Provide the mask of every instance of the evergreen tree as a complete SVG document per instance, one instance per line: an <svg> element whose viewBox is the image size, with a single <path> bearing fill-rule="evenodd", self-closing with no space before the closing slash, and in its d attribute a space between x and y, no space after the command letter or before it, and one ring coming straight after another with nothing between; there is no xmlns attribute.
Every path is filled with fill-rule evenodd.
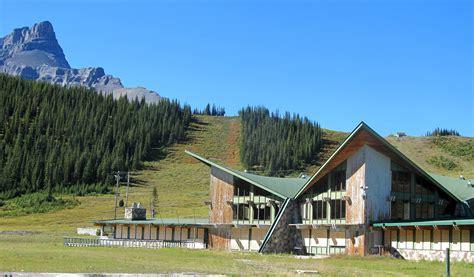
<svg viewBox="0 0 474 277"><path fill-rule="evenodd" d="M262 171L268 175L285 175L286 172L291 171L298 170L306 164L310 164L315 160L322 145L322 137L321 129L318 123L312 122L306 118L302 118L298 115L291 115L287 112L281 117L278 111L270 114L269 110L263 107L248 107L243 109L239 113L242 119L240 149L241 161L248 168Z"/></svg>
<svg viewBox="0 0 474 277"><path fill-rule="evenodd" d="M71 192L84 193L95 191L102 192L112 180L111 172L118 170L137 170L151 148L161 148L184 138L185 130L191 121L191 108L188 104L183 107L176 101L164 99L154 104L147 104L142 100L129 100L125 97L115 100L109 95L98 94L92 90L80 87L67 87L57 86L42 82L26 81L19 78L0 74L0 199L13 197L23 194L43 190L53 191L60 190Z"/></svg>

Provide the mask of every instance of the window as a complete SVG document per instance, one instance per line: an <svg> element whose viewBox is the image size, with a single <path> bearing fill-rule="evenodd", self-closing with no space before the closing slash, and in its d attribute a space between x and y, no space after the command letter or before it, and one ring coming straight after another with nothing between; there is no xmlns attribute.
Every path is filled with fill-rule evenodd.
<svg viewBox="0 0 474 277"><path fill-rule="evenodd" d="M324 219L327 217L326 214L326 202L319 200L313 202L313 219Z"/></svg>
<svg viewBox="0 0 474 277"><path fill-rule="evenodd" d="M250 194L250 185L246 182L239 179L236 179L234 185L234 196L249 196Z"/></svg>
<svg viewBox="0 0 474 277"><path fill-rule="evenodd" d="M306 202L302 202L301 204L300 202L300 208L301 216L302 220L308 220L309 218L309 211L308 207L309 208L307 203Z"/></svg>
<svg viewBox="0 0 474 277"><path fill-rule="evenodd" d="M404 202L403 205L403 219L405 220L409 220L410 218L410 203Z"/></svg>
<svg viewBox="0 0 474 277"><path fill-rule="evenodd" d="M410 181L411 177L409 172L399 171L392 171L392 191L395 192L402 192L409 193L410 191Z"/></svg>
<svg viewBox="0 0 474 277"><path fill-rule="evenodd" d="M339 200L331 200L331 219L345 219L345 212L346 208L345 205L345 201Z"/></svg>
<svg viewBox="0 0 474 277"><path fill-rule="evenodd" d="M391 203L391 219L398 220L409 220L410 218L410 203L408 202L399 201L395 201Z"/></svg>
<svg viewBox="0 0 474 277"><path fill-rule="evenodd" d="M327 191L328 189L328 177L326 176L319 180L313 187L313 193L314 195L318 195Z"/></svg>
<svg viewBox="0 0 474 277"><path fill-rule="evenodd" d="M249 220L249 205L247 204L234 204L233 207L233 219L236 220Z"/></svg>
<svg viewBox="0 0 474 277"><path fill-rule="evenodd" d="M416 179L415 184L416 182L415 189L415 193L418 195L427 195L432 194L432 190L433 190L432 186L428 181L423 178L422 178L419 176L417 176Z"/></svg>
<svg viewBox="0 0 474 277"><path fill-rule="evenodd" d="M433 204L424 202L421 203L416 205L415 210L416 208L416 219L429 219L434 217L434 208Z"/></svg>
<svg viewBox="0 0 474 277"><path fill-rule="evenodd" d="M273 195L267 191L255 186L254 187L254 195L257 196L271 197Z"/></svg>
<svg viewBox="0 0 474 277"><path fill-rule="evenodd" d="M191 231L191 228L188 228L187 231L187 239L191 239L191 233L192 235Z"/></svg>
<svg viewBox="0 0 474 277"><path fill-rule="evenodd" d="M340 170L342 171L336 171L331 173L331 191L345 191L346 189L346 174L345 170Z"/></svg>
<svg viewBox="0 0 474 277"><path fill-rule="evenodd" d="M270 207L265 204L256 204L256 206L254 208L254 212L253 219L256 220L270 220L271 213L270 211Z"/></svg>

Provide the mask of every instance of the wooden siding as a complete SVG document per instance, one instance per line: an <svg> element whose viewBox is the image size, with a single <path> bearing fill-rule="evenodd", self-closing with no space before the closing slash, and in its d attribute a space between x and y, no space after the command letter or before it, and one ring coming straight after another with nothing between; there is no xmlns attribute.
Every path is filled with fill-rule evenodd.
<svg viewBox="0 0 474 277"><path fill-rule="evenodd" d="M212 204L210 211L210 215L209 219L210 223L217 223L221 224L226 223L232 223L232 206L229 201L233 201L234 186L229 181L224 178L215 170L213 170L210 180L210 200Z"/></svg>
<svg viewBox="0 0 474 277"><path fill-rule="evenodd" d="M234 194L233 177L226 173L218 169L213 167L211 171L210 184L210 197L211 205L209 215L209 219L210 223L223 224L228 224L232 223L233 215L231 202ZM230 248L231 228L211 228L209 231L209 248L226 250Z"/></svg>
<svg viewBox="0 0 474 277"><path fill-rule="evenodd" d="M232 228L212 228L210 229L209 230L209 247L212 249L222 250L226 250L230 249L231 229Z"/></svg>

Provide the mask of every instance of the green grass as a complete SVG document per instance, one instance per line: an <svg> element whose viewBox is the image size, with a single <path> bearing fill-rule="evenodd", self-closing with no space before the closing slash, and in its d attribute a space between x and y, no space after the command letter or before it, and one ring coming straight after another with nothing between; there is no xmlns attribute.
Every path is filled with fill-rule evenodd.
<svg viewBox="0 0 474 277"><path fill-rule="evenodd" d="M293 275L297 269L308 270L316 270L325 276L441 276L444 272L443 262L414 262L385 257L362 257L336 256L325 259L297 259L288 255L262 255L254 253L200 250L174 249L109 248L103 247L66 247L62 245L62 238L45 234L16 235L12 234L0 234L0 271L7 272L11 271L40 272L87 272L98 273L102 272L147 273L197 272L204 273L222 273L234 275ZM474 264L458 263L452 263L452 276L469 276L474 270Z"/></svg>

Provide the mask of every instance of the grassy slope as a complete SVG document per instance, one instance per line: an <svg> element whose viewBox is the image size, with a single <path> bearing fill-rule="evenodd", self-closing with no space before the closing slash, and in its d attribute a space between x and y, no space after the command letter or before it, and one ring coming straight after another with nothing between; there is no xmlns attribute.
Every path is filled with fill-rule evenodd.
<svg viewBox="0 0 474 277"><path fill-rule="evenodd" d="M113 217L113 203L114 199L112 195L100 195L98 196L76 197L82 203L74 208L43 214L0 218L0 271L98 272L183 272L187 271L238 274L266 273L271 274L289 273L295 269L315 269L326 275L381 275L403 276L410 275L440 275L443 271L443 264L426 262L418 263L401 261L389 258L334 257L323 260L296 260L287 256L261 255L250 253L235 253L215 251L195 251L179 249L148 250L144 249L88 248L70 248L62 246L62 236L73 236L77 227L91 226L90 221L97 219L105 219ZM173 146L163 160L146 162L144 170L133 174L137 185L131 188L129 202L141 202L148 205L152 187L157 186L159 197L159 213L164 217L207 217L207 208L203 203L208 197L209 169L205 166L184 154L185 149L199 153L236 168L240 168L239 159L238 144L240 125L238 118L206 117L202 116L193 124L189 134L189 141ZM323 150L321 160L326 159L344 138L346 134L337 132L325 131L324 138L329 142ZM473 269L472 265L460 264L453 265L453 273L459 275L468 275ZM31 231L37 234L15 234L7 231ZM320 164L307 169L307 173L314 173ZM123 210L118 210L118 217L122 216ZM120 196L124 199L124 187ZM402 141L401 151L405 147Z"/></svg>
<svg viewBox="0 0 474 277"><path fill-rule="evenodd" d="M432 142L432 137L410 137L408 136L399 138L395 137L388 137L387 140L408 157L420 166L426 171L453 177L458 177L462 173L469 178L474 179L474 159L471 160L454 155L444 150ZM461 167L460 169L448 170L444 169L428 163L427 159L434 156L442 156L453 161ZM455 143L469 143L474 145L474 138L466 137L449 137L449 140Z"/></svg>

